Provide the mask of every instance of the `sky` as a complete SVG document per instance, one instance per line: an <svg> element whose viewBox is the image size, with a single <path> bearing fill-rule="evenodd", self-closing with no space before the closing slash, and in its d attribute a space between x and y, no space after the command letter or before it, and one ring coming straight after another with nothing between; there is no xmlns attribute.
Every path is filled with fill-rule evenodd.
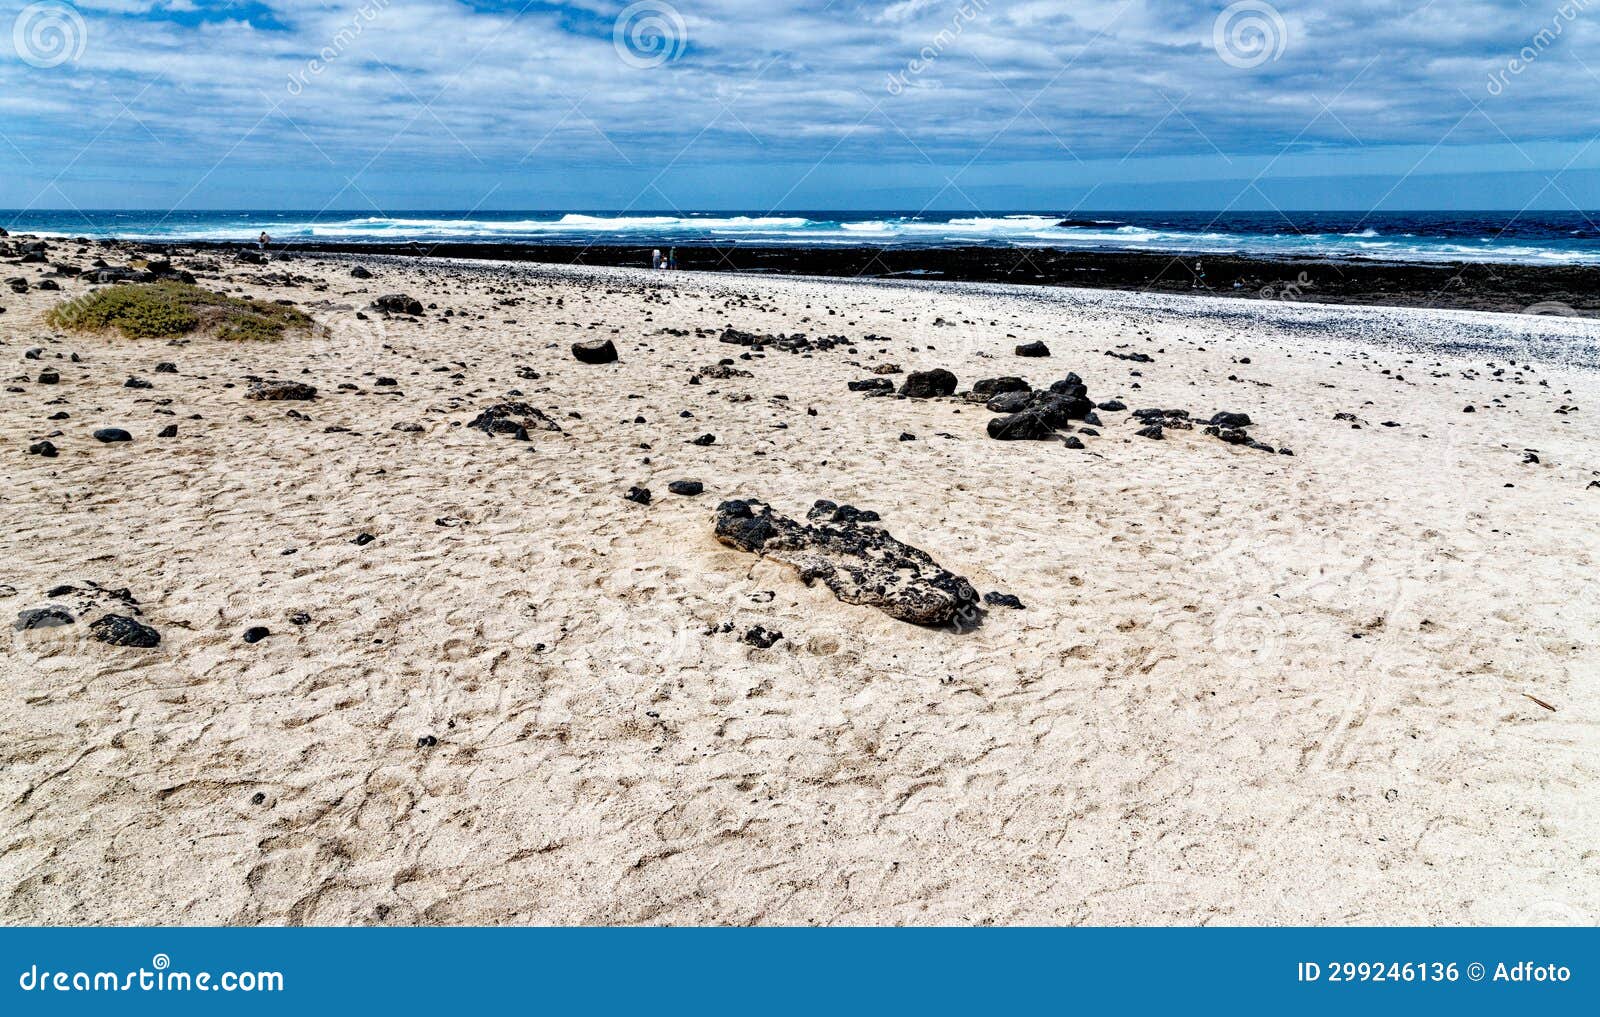
<svg viewBox="0 0 1600 1017"><path fill-rule="evenodd" d="M40 3L0 0L0 207L19 209L189 208L348 210L383 214L416 209L799 210L1002 210L1600 209L1600 0L1370 0L1207 3L1172 0L895 0L645 0L641 3L472 0L90 0Z"/></svg>

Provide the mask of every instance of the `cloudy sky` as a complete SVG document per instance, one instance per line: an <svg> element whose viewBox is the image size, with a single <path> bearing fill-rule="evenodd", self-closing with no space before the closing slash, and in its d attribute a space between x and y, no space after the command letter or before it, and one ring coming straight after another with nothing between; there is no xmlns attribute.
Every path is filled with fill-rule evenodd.
<svg viewBox="0 0 1600 1017"><path fill-rule="evenodd" d="M1600 208L1600 0L1367 0L1210 3L1175 0L646 0L642 3L473 0L83 0L72 5L0 0L0 208L64 208L533 209L938 209Z"/></svg>

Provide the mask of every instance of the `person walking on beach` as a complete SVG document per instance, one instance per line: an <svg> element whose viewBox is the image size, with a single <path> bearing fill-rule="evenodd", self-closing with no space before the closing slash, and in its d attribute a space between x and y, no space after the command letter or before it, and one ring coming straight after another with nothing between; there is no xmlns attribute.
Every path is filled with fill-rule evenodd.
<svg viewBox="0 0 1600 1017"><path fill-rule="evenodd" d="M662 266L662 255L660 249L653 249L651 256L651 269L660 269Z"/></svg>
<svg viewBox="0 0 1600 1017"><path fill-rule="evenodd" d="M676 252L676 248L670 248L668 253L667 264L667 269L676 270L678 266L677 263Z"/></svg>
<svg viewBox="0 0 1600 1017"><path fill-rule="evenodd" d="M266 252L270 245L271 239L269 235L263 230L259 236L257 241L259 251Z"/></svg>

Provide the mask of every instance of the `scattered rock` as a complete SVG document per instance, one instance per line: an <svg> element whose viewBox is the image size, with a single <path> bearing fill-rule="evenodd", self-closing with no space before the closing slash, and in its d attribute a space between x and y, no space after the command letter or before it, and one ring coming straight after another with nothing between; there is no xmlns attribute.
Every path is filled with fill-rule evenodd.
<svg viewBox="0 0 1600 1017"><path fill-rule="evenodd" d="M714 518L716 537L723 545L767 557L793 567L807 584L819 579L843 602L873 606L897 619L921 625L970 624L977 618L977 594L968 582L938 565L926 552L893 538L886 530L865 524L873 514L819 500L808 514L806 525L773 512L769 506L757 500L730 500L720 504Z"/></svg>
<svg viewBox="0 0 1600 1017"><path fill-rule="evenodd" d="M48 440L42 440L30 445L27 451L28 455L38 455L45 458L56 458L58 455L58 449Z"/></svg>
<svg viewBox="0 0 1600 1017"><path fill-rule="evenodd" d="M1034 440L1042 440L1054 437L1054 430L1041 414L1033 412L1023 412L1005 416L997 417L990 420L987 426L987 433L991 439L1005 441Z"/></svg>
<svg viewBox="0 0 1600 1017"><path fill-rule="evenodd" d="M856 392L865 392L878 395L886 395L894 392L894 384L886 378L876 377L868 379L848 382L848 390Z"/></svg>
<svg viewBox="0 0 1600 1017"><path fill-rule="evenodd" d="M637 486L632 486L624 496L625 499L644 505L649 505L652 500L652 495L649 489Z"/></svg>
<svg viewBox="0 0 1600 1017"><path fill-rule="evenodd" d="M669 483L668 488L669 492L675 495L692 497L702 494L704 489L702 482L693 480L679 480Z"/></svg>
<svg viewBox="0 0 1600 1017"><path fill-rule="evenodd" d="M490 435L509 434L516 440L529 441L529 432L535 430L550 432L562 432L561 427L543 411L524 402L513 401L495 404L483 410L467 426ZM420 432L420 425L411 425L404 429L414 428ZM395 425L399 430L403 425Z"/></svg>
<svg viewBox="0 0 1600 1017"><path fill-rule="evenodd" d="M571 347L572 354L578 361L588 364L604 364L618 361L618 355L612 340L606 339L574 343Z"/></svg>
<svg viewBox="0 0 1600 1017"><path fill-rule="evenodd" d="M1000 607L1018 610L1024 609L1024 605L1017 596L994 591L990 591L983 596L984 603L992 607Z"/></svg>
<svg viewBox="0 0 1600 1017"><path fill-rule="evenodd" d="M953 395L957 386L957 377L946 369L934 369L929 371L913 372L908 375L900 390L901 395L916 398L930 398Z"/></svg>
<svg viewBox="0 0 1600 1017"><path fill-rule="evenodd" d="M102 428L94 431L93 436L96 440L105 443L129 442L133 440L131 434L125 430L118 428Z"/></svg>
<svg viewBox="0 0 1600 1017"><path fill-rule="evenodd" d="M270 630L264 626L254 626L247 629L243 635L243 641L248 644L253 644L257 643L271 635Z"/></svg>
<svg viewBox="0 0 1600 1017"><path fill-rule="evenodd" d="M390 294L376 298L371 305L374 309L389 313L419 316L425 311L421 302L405 294Z"/></svg>
<svg viewBox="0 0 1600 1017"><path fill-rule="evenodd" d="M972 393L977 396L991 397L1010 392L1031 392L1031 386L1023 378L1011 376L995 378L981 379L972 386Z"/></svg>
<svg viewBox="0 0 1600 1017"><path fill-rule="evenodd" d="M317 390L314 386L298 382L270 380L252 382L246 394L247 399L262 401L302 401L316 399Z"/></svg>
<svg viewBox="0 0 1600 1017"><path fill-rule="evenodd" d="M160 644L160 634L153 628L143 624L128 616L116 614L106 614L91 624L90 629L94 638L109 645L143 648L152 648Z"/></svg>
<svg viewBox="0 0 1600 1017"><path fill-rule="evenodd" d="M76 620L67 608L57 605L48 605L44 607L24 610L19 613L12 627L15 631L27 631L37 629L60 627L74 624Z"/></svg>
<svg viewBox="0 0 1600 1017"><path fill-rule="evenodd" d="M760 649L767 649L783 638L782 631L768 630L758 624L746 630L742 637L743 641Z"/></svg>
<svg viewBox="0 0 1600 1017"><path fill-rule="evenodd" d="M1015 356L1031 358L1042 358L1051 356L1048 346L1039 340L1031 343L1019 345L1014 350Z"/></svg>
<svg viewBox="0 0 1600 1017"><path fill-rule="evenodd" d="M360 265L356 265L351 269L350 274L352 278L365 280L373 277L371 271Z"/></svg>
<svg viewBox="0 0 1600 1017"><path fill-rule="evenodd" d="M160 431L157 436L163 438L170 438L177 437L178 433L178 428L176 424L169 424Z"/></svg>

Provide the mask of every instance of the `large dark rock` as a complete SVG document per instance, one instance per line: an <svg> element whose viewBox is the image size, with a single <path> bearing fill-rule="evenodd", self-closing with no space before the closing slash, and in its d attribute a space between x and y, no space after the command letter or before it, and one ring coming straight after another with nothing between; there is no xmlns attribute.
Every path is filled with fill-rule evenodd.
<svg viewBox="0 0 1600 1017"><path fill-rule="evenodd" d="M529 431L536 430L559 433L562 429L558 424L541 410L526 403L513 401L495 404L485 409L466 426L481 430L490 435L509 434L516 440L529 441Z"/></svg>
<svg viewBox="0 0 1600 1017"><path fill-rule="evenodd" d="M1019 345L1014 349L1015 355L1020 357L1037 358L1050 357L1050 351L1046 344L1039 341Z"/></svg>
<svg viewBox="0 0 1600 1017"><path fill-rule="evenodd" d="M1038 413L1030 411L997 417L990 420L987 426L987 431L990 438L1004 441L1029 440L1044 440L1054 436L1054 428Z"/></svg>
<svg viewBox="0 0 1600 1017"><path fill-rule="evenodd" d="M75 618L67 609L58 605L48 605L44 607L24 610L19 613L12 627L17 631L25 631L71 625L75 623Z"/></svg>
<svg viewBox="0 0 1600 1017"><path fill-rule="evenodd" d="M726 546L768 557L793 567L807 584L819 579L843 602L876 607L896 619L923 625L955 624L964 628L974 624L979 616L978 595L967 580L939 566L926 552L897 540L883 529L868 524L877 516L820 500L809 513L810 523L802 523L773 512L769 506L757 500L731 500L719 505L714 519L716 538Z"/></svg>
<svg viewBox="0 0 1600 1017"><path fill-rule="evenodd" d="M571 348L572 354L579 361L588 364L603 364L615 362L618 358L617 350L610 339L574 343Z"/></svg>
<svg viewBox="0 0 1600 1017"><path fill-rule="evenodd" d="M381 296L372 301L371 305L374 309L390 313L418 316L422 314L424 310L422 303L416 299L404 294L390 294Z"/></svg>
<svg viewBox="0 0 1600 1017"><path fill-rule="evenodd" d="M1223 411L1219 411L1212 416L1209 423L1218 427L1233 428L1242 428L1251 426L1252 422L1248 414Z"/></svg>
<svg viewBox="0 0 1600 1017"><path fill-rule="evenodd" d="M876 395L887 395L893 393L894 389L893 382L883 377L872 378L848 382L847 386L850 391L859 392L865 392Z"/></svg>
<svg viewBox="0 0 1600 1017"><path fill-rule="evenodd" d="M989 397L1011 392L1027 392L1032 390L1028 382L1019 377L1009 376L996 378L982 379L973 384L972 390L973 394Z"/></svg>
<svg viewBox="0 0 1600 1017"><path fill-rule="evenodd" d="M907 376L900 390L900 394L915 398L929 398L954 395L958 382L955 375L946 369L934 369L927 371L913 372Z"/></svg>
<svg viewBox="0 0 1600 1017"><path fill-rule="evenodd" d="M1027 391L1008 391L999 394L988 400L985 407L992 412L1002 414L1016 414L1026 409L1034 402L1034 393Z"/></svg>
<svg viewBox="0 0 1600 1017"><path fill-rule="evenodd" d="M124 429L116 428L104 428L93 431L93 437L98 441L104 443L112 443L129 442L133 440L131 434Z"/></svg>
<svg viewBox="0 0 1600 1017"><path fill-rule="evenodd" d="M95 639L111 645L141 648L151 648L159 645L161 637L155 629L127 616L108 613L90 624L91 633Z"/></svg>
<svg viewBox="0 0 1600 1017"><path fill-rule="evenodd" d="M247 399L262 401L302 401L315 399L318 390L313 386L305 383L275 380L254 381L245 395Z"/></svg>

